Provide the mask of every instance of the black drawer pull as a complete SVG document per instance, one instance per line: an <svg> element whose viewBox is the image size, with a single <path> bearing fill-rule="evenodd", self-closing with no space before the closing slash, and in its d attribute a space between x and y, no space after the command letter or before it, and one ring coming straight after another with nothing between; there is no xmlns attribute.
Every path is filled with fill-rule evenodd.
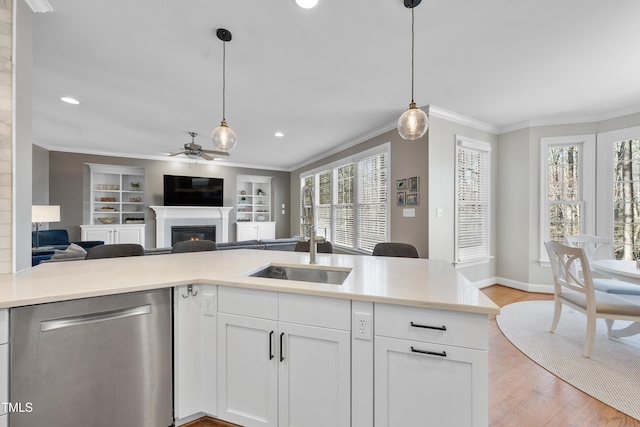
<svg viewBox="0 0 640 427"><path fill-rule="evenodd" d="M284 333L281 333L280 336L280 362L283 362L285 358L284 359L283 350L283 341Z"/></svg>
<svg viewBox="0 0 640 427"><path fill-rule="evenodd" d="M438 356L443 357L447 357L447 355L445 351L439 352L434 352L421 350L415 349L412 345L411 347L411 351L415 353L419 353L424 354Z"/></svg>
<svg viewBox="0 0 640 427"><path fill-rule="evenodd" d="M445 331L447 330L446 326L444 326L444 325L440 327L436 326L432 326L416 324L414 322L410 322L411 326L413 327L429 329Z"/></svg>
<svg viewBox="0 0 640 427"><path fill-rule="evenodd" d="M269 334L269 360L272 360L274 356L272 347L273 345L273 337L274 331L271 331Z"/></svg>

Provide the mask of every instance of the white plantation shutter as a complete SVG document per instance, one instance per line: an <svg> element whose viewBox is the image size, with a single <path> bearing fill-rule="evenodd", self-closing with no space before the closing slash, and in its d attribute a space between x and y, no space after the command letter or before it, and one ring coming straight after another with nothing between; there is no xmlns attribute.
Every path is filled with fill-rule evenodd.
<svg viewBox="0 0 640 427"><path fill-rule="evenodd" d="M489 234L489 188L490 166L490 144L458 137L457 156L456 193L456 262L462 262L482 259L490 257Z"/></svg>
<svg viewBox="0 0 640 427"><path fill-rule="evenodd" d="M387 199L388 165L388 156L386 152L368 157L358 161L357 177L358 181L358 239L357 248L371 253L376 244L387 240Z"/></svg>

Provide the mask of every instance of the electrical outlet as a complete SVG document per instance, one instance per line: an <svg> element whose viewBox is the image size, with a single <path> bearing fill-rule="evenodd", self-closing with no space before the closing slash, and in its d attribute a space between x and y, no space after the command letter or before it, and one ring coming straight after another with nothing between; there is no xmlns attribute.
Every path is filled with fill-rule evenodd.
<svg viewBox="0 0 640 427"><path fill-rule="evenodd" d="M211 316L215 317L215 295L210 293L204 293L203 296L202 314L207 316Z"/></svg>
<svg viewBox="0 0 640 427"><path fill-rule="evenodd" d="M368 340L372 339L372 313L354 312L352 320L352 331L353 337L357 339Z"/></svg>

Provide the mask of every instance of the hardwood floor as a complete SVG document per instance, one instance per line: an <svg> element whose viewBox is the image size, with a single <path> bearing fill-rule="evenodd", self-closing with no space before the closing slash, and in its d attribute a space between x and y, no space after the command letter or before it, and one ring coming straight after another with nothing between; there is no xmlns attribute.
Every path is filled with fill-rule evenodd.
<svg viewBox="0 0 640 427"><path fill-rule="evenodd" d="M496 324L495 316L490 317L489 332L489 427L640 427L640 422L606 405L559 379L532 361L511 344L503 335ZM516 290L498 285L482 289L497 305L502 306L519 301L545 299L552 299L552 295L531 293ZM238 427L238 426L209 418L204 418L186 425L188 427Z"/></svg>

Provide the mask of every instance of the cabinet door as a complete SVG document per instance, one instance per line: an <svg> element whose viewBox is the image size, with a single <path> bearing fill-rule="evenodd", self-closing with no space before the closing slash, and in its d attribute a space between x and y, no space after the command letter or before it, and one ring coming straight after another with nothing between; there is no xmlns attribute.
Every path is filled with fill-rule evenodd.
<svg viewBox="0 0 640 427"><path fill-rule="evenodd" d="M228 314L218 313L218 410L219 418L247 427L277 426L277 377L278 361L277 346L278 334L277 321Z"/></svg>
<svg viewBox="0 0 640 427"><path fill-rule="evenodd" d="M376 336L375 341L375 427L415 426L470 427L482 427L488 424L487 377L487 351Z"/></svg>
<svg viewBox="0 0 640 427"><path fill-rule="evenodd" d="M350 332L281 322L279 326L283 338L279 370L279 418L281 427L328 427L349 427L351 422L350 403L351 399L350 390L351 377L350 372Z"/></svg>
<svg viewBox="0 0 640 427"><path fill-rule="evenodd" d="M252 240L257 239L256 227L254 223L241 224L237 223L237 234L236 239L237 241Z"/></svg>
<svg viewBox="0 0 640 427"><path fill-rule="evenodd" d="M137 227L133 228L125 227L114 227L114 236L115 234L114 243L126 244L124 243L133 244L139 244L144 246L144 229Z"/></svg>
<svg viewBox="0 0 640 427"><path fill-rule="evenodd" d="M257 238L258 240L265 239L275 239L275 223L271 222L270 223L258 224L257 225Z"/></svg>
<svg viewBox="0 0 640 427"><path fill-rule="evenodd" d="M101 227L99 228L82 228L82 240L85 241L96 241L94 240L102 241L106 244L110 244L114 243L113 238L114 233L112 227Z"/></svg>
<svg viewBox="0 0 640 427"><path fill-rule="evenodd" d="M217 415L217 406L216 387L210 386L216 383L216 348L217 336L215 303L217 294L217 287L213 285L193 285L190 293L187 286L183 286L174 288L174 395L175 415L178 420L202 412L213 416Z"/></svg>

